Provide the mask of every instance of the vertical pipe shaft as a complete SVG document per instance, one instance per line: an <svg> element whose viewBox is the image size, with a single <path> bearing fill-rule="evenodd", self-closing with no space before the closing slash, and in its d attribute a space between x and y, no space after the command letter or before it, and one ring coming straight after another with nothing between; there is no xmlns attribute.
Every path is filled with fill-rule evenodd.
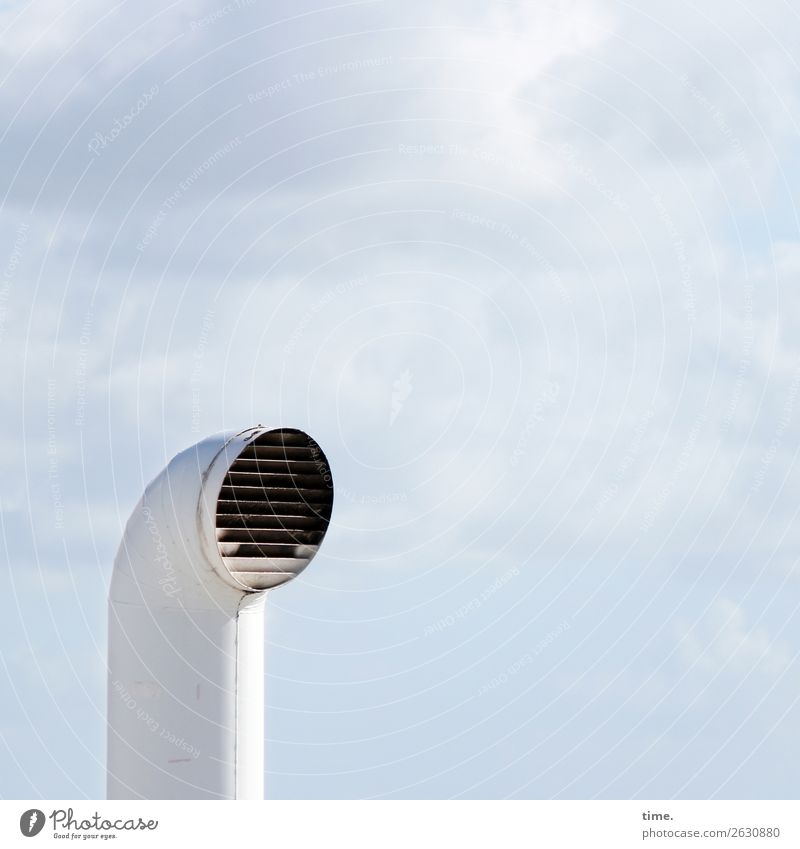
<svg viewBox="0 0 800 849"><path fill-rule="evenodd" d="M157 608L113 602L109 606L108 763L107 798L192 799L263 799L264 745L264 593L245 594L236 609Z"/></svg>
<svg viewBox="0 0 800 849"><path fill-rule="evenodd" d="M237 622L236 693L236 799L263 800L264 796L264 613L266 592L245 596L239 608Z"/></svg>

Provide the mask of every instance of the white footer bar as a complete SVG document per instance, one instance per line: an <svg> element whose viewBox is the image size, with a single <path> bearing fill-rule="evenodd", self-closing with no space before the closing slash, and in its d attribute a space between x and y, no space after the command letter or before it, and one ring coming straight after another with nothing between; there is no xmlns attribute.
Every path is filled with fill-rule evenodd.
<svg viewBox="0 0 800 849"><path fill-rule="evenodd" d="M800 846L800 803L793 801L272 801L264 802L68 801L0 801L0 843L1 847L88 843L118 846L239 849L243 847L307 847L317 849L508 849L601 849L639 846L678 847L774 847L780 849Z"/></svg>

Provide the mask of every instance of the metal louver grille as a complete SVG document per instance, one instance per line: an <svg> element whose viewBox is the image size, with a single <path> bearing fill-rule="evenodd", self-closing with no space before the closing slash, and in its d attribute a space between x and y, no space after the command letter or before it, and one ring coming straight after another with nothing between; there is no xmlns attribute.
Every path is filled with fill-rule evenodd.
<svg viewBox="0 0 800 849"><path fill-rule="evenodd" d="M252 589L266 589L286 582L303 570L314 555L326 532L332 511L333 487L329 465L317 443L301 430L280 429L263 433L245 447L230 467L222 485L217 504L216 523L217 544L225 566L238 581Z"/></svg>

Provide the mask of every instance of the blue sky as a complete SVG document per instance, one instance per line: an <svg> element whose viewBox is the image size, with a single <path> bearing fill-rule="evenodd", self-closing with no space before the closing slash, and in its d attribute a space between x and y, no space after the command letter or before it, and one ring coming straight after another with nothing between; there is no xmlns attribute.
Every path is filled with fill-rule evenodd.
<svg viewBox="0 0 800 849"><path fill-rule="evenodd" d="M105 600L116 544L142 488L177 451L211 432L262 423L305 428L324 446L338 485L333 521L322 551L306 573L271 596L267 640L267 793L273 797L786 798L796 794L798 729L798 420L797 274L800 269L797 210L798 18L786 4L562 2L254 3L10 3L0 9L0 193L0 387L6 400L0 445L4 593L0 594L0 796L97 798L104 794Z"/></svg>

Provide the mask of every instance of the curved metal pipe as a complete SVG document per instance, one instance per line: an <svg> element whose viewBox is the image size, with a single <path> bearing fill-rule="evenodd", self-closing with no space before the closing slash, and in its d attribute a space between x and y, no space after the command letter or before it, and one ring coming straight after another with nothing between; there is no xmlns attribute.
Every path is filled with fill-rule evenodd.
<svg viewBox="0 0 800 849"><path fill-rule="evenodd" d="M333 496L330 468L316 443L300 431L257 427L237 433L212 436L177 455L147 488L129 520L115 561L109 597L107 798L193 799L206 798L263 799L263 761L263 624L266 590L294 578L312 558L328 524Z"/></svg>

